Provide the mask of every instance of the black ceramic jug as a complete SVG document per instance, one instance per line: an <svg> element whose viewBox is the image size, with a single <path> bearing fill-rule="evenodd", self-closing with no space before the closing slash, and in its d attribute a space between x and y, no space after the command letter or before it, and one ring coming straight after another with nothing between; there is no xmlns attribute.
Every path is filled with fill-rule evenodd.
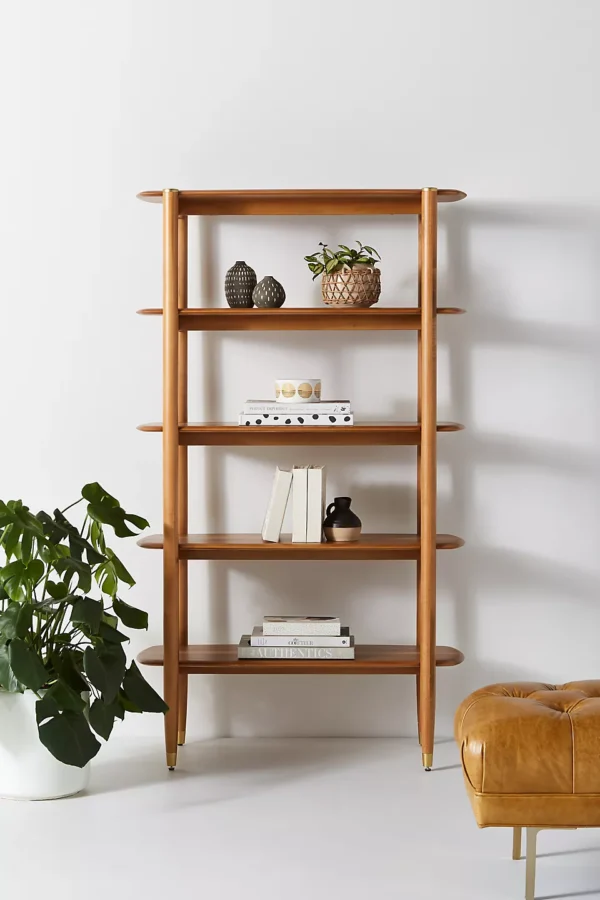
<svg viewBox="0 0 600 900"><path fill-rule="evenodd" d="M327 514L323 526L326 540L330 542L357 541L360 535L362 524L360 518L350 509L351 497L337 497L327 508Z"/></svg>

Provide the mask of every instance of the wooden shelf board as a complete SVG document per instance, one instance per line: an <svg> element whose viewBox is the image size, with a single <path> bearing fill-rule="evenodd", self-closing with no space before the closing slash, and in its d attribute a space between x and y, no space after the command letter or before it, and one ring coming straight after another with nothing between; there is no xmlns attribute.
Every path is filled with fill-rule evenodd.
<svg viewBox="0 0 600 900"><path fill-rule="evenodd" d="M237 645L191 645L180 650L179 672L191 674L374 674L416 674L419 670L419 651L415 645L357 645L355 660L237 660ZM436 646L436 666L457 666L465 658L460 651L452 647ZM154 646L143 651L137 658L143 665L163 666L163 646Z"/></svg>
<svg viewBox="0 0 600 900"><path fill-rule="evenodd" d="M233 424L235 423L187 423L179 425L179 445L184 446L389 446L409 446L419 445L421 440L421 426L416 422L379 423L345 426L318 426L302 425L298 426L272 425L249 426ZM462 431L465 426L454 422L441 422L436 426L439 433ZM162 423L147 423L138 426L138 430L149 433L162 433Z"/></svg>
<svg viewBox="0 0 600 900"><path fill-rule="evenodd" d="M311 560L315 561L366 560L370 561L393 560L417 560L420 553L420 540L417 534L373 534L365 533L357 542L339 543L292 543L289 535L284 535L279 543L264 542L259 534L191 534L180 537L180 559L221 560ZM459 549L464 543L462 538L450 534L437 534L437 550ZM145 549L159 550L163 548L163 535L157 534L143 537L138 542L139 546Z"/></svg>
<svg viewBox="0 0 600 900"><path fill-rule="evenodd" d="M278 309L251 308L247 309L215 308L183 308L179 314L179 330L184 331L290 331L381 330L419 330L421 326L420 310L416 307L386 307L359 309L340 309L323 306L312 308L290 307ZM466 311L455 307L442 307L437 310L438 315L460 315ZM137 311L139 315L162 316L163 308L148 308Z"/></svg>
<svg viewBox="0 0 600 900"><path fill-rule="evenodd" d="M179 215L364 215L419 214L421 210L422 189L406 190L262 190L240 191L179 191ZM463 191L448 189L437 189L438 202L456 202L467 196ZM162 203L162 191L144 191L137 195L139 199L149 202Z"/></svg>

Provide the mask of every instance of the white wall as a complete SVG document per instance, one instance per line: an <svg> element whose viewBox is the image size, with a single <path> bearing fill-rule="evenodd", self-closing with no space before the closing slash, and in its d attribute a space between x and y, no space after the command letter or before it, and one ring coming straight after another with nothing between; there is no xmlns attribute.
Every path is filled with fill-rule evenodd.
<svg viewBox="0 0 600 900"><path fill-rule="evenodd" d="M3 139L1 143L2 449L0 497L23 496L33 507L66 505L86 480L98 480L161 530L160 439L134 430L137 423L160 418L160 323L134 316L136 308L160 304L160 209L136 202L136 191L161 188L398 187L433 185L465 189L470 198L443 210L439 302L468 307L468 316L440 323L440 416L464 421L466 432L440 438L440 528L466 536L465 550L439 555L439 640L464 649L465 665L440 673L438 734L449 733L455 705L472 687L503 678L561 680L599 676L598 554L600 201L598 103L600 5L592 0L431 0L203 2L25 0L2 4ZM192 418L232 419L246 396L269 396L273 378L296 372L322 376L328 395L352 397L358 420L414 416L415 338L410 334L192 335ZM192 566L192 622L195 641L234 641L267 611L340 613L362 642L414 640L414 567L410 564L196 564ZM414 528L414 448L197 449L191 455L193 530L256 531L260 526L274 466L312 461L328 465L332 492L350 493L368 531ZM414 732L414 684L411 678L192 678L192 734L405 734ZM414 302L416 256L414 222L322 220L195 220L191 227L191 302L223 305L223 272L238 258L282 280L291 305L312 306L321 302L301 259L317 242L362 239L382 249L383 305ZM140 581L132 599L151 610L151 634L133 642L134 649L160 641L161 557L132 546L121 551ZM160 721L146 716L126 728L159 731Z"/></svg>

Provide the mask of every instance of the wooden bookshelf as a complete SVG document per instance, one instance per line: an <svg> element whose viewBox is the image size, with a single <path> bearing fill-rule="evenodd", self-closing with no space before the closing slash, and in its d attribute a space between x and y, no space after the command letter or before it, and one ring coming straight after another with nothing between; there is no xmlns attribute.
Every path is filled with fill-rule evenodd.
<svg viewBox="0 0 600 900"><path fill-rule="evenodd" d="M179 216L202 215L312 215L360 215L421 214L423 190L282 190L250 191L171 191L177 194L177 211ZM437 189L435 193L437 202L455 202L467 197L465 193L455 190ZM138 194L139 199L149 202L163 203L165 191L146 191Z"/></svg>
<svg viewBox="0 0 600 900"><path fill-rule="evenodd" d="M376 446L420 445L421 439L421 427L419 423L388 422L348 426L297 426L259 425L243 426L225 423L181 423L178 429L179 446ZM462 430L464 426L451 422L437 423L437 432L442 433ZM163 432L162 423L150 423L138 426L139 430L146 432Z"/></svg>
<svg viewBox="0 0 600 900"><path fill-rule="evenodd" d="M279 543L264 542L259 534L192 534L179 536L179 559L229 560L369 560L374 561L408 559L418 559L421 549L419 534L362 534L359 542L337 543L292 543L290 535L282 535ZM460 537L448 534L438 534L436 538L436 550L458 549L465 543ZM138 540L139 545L146 549L164 549L164 535L151 535Z"/></svg>
<svg viewBox="0 0 600 900"><path fill-rule="evenodd" d="M179 310L179 331L282 331L286 330L301 331L374 330L420 330L421 318L418 307L394 308L340 309L327 307L319 308L301 308L285 307L280 309L253 308L249 309L206 309L188 308ZM437 315L458 315L465 313L463 309L452 307L437 308ZM140 309L137 314L149 316L162 315L163 311L159 308Z"/></svg>
<svg viewBox="0 0 600 900"><path fill-rule="evenodd" d="M462 424L436 421L436 318L457 315L465 311L455 307L436 307L437 210L439 202L456 202L466 197L462 191L428 188L417 190L201 191L148 191L137 195L143 200L163 205L163 308L139 310L142 315L161 317L163 332L163 422L138 426L143 431L163 434L163 534L145 537L138 542L143 548L163 551L164 608L163 645L143 651L138 660L145 665L163 666L165 698L170 710L165 719L166 762L171 769L176 765L178 745L185 742L189 674L411 674L416 676L418 725L424 768L430 769L433 758L436 668L458 665L464 658L460 650L436 644L436 551L457 549L464 543L458 536L436 533L436 434L460 431ZM257 425L241 426L216 422L188 422L188 334L194 331L336 331L415 330L418 350L417 422L366 423L347 427ZM188 307L188 217L192 215L416 215L419 253L419 288L416 306L360 309L303 308L263 309L197 308ZM415 534L363 534L357 544L294 544L285 539L276 544L264 543L258 534L188 534L188 446L292 446L416 446L417 518ZM364 562L415 560L417 568L416 636L415 645L357 645L355 660L238 660L236 645L190 645L188 631L188 565L191 560L234 561L347 561Z"/></svg>
<svg viewBox="0 0 600 900"><path fill-rule="evenodd" d="M237 660L237 645L190 645L180 650L179 669L187 674L378 674L419 674L419 648L415 645L357 645L355 660ZM451 647L437 646L435 655L436 667L455 666L464 660L463 653ZM143 651L139 656L139 661L145 665L164 666L164 652L162 646L155 646Z"/></svg>

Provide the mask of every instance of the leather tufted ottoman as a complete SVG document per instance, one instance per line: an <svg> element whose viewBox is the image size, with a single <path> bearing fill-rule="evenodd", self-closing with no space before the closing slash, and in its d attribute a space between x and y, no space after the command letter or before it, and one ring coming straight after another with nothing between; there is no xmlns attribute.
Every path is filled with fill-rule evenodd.
<svg viewBox="0 0 600 900"><path fill-rule="evenodd" d="M534 893L536 838L538 831L545 828L600 827L600 681L570 682L560 686L536 683L513 683L493 685L476 691L461 704L455 717L455 736L460 747L464 780L479 827L506 826L514 828L513 857L519 859L521 855L521 827L527 827L527 900L532 900Z"/></svg>

